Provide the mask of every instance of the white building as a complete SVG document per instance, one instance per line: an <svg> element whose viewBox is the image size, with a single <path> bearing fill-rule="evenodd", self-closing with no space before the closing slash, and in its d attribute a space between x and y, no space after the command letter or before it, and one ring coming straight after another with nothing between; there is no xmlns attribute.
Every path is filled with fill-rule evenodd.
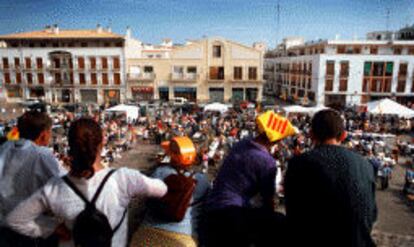
<svg viewBox="0 0 414 247"><path fill-rule="evenodd" d="M93 30L61 30L55 25L44 30L4 35L0 35L0 40L4 45L0 47L0 82L3 96L8 102L19 101L31 98L42 98L49 102L58 103L91 102L100 103L112 101L123 101L126 93L125 58L125 37L113 33L108 29L104 29L100 26Z"/></svg>
<svg viewBox="0 0 414 247"><path fill-rule="evenodd" d="M385 97L391 97L403 103L414 100L414 41L390 40L326 40L299 44L286 49L269 52L265 59L265 76L268 82L268 88L274 94L286 99L290 98L299 102L330 105L335 104L343 105L364 103L368 101Z"/></svg>

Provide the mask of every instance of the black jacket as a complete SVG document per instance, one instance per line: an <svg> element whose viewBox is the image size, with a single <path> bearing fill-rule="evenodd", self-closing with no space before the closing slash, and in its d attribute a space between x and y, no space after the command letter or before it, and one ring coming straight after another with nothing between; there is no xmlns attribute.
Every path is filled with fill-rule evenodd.
<svg viewBox="0 0 414 247"><path fill-rule="evenodd" d="M290 233L288 243L292 246L353 246L358 247L375 246L370 234L377 215L377 209L375 199L375 184L373 168L365 158L340 146L328 145L321 145L311 151L293 158L288 165L285 183L286 211Z"/></svg>

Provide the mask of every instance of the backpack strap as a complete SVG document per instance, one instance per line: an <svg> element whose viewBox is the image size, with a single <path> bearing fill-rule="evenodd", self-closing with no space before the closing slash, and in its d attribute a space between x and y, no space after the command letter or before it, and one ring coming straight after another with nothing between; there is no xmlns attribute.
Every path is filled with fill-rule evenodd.
<svg viewBox="0 0 414 247"><path fill-rule="evenodd" d="M127 208L126 208L123 213L123 215L120 221L115 227L113 230L113 233L117 232L118 228L119 229L123 222L126 217L127 213Z"/></svg>
<svg viewBox="0 0 414 247"><path fill-rule="evenodd" d="M111 169L106 175L99 186L92 200L93 201L89 201L83 194L76 186L68 177L67 175L63 177L62 178L67 185L82 199L85 203L86 204L90 206L95 206L95 203L105 184L109 178L116 170L117 169Z"/></svg>
<svg viewBox="0 0 414 247"><path fill-rule="evenodd" d="M88 200L76 186L68 177L67 175L66 175L62 177L63 180L75 193L76 194L86 203L84 204L90 205L92 204L88 201Z"/></svg>
<svg viewBox="0 0 414 247"><path fill-rule="evenodd" d="M91 202L94 206L95 204L95 203L99 196L104 186L109 178L116 170L117 169L113 169L109 171L104 178L98 188Z"/></svg>

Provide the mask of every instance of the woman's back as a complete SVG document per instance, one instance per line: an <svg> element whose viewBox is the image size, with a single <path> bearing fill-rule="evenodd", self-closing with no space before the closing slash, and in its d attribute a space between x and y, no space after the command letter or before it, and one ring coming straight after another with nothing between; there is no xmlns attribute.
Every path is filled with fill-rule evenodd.
<svg viewBox="0 0 414 247"><path fill-rule="evenodd" d="M85 204L79 196L60 178L53 178L48 183L17 210L19 214L18 219L22 218L26 220L17 222L16 226L25 231L25 234L34 236L41 235L47 230L41 225L36 226L30 223L39 212L46 211L51 211L57 218L61 218L70 231L76 218L85 208ZM147 196L162 196L165 192L166 188L162 181L148 178L144 176L138 171L126 168L121 168L114 172L114 174L109 178L97 200L95 206L100 211L107 217L110 224L113 230L120 223L123 217L124 211L127 207L131 198L138 195ZM69 178L88 200L91 200L102 181L110 169L106 168L96 172L94 176L89 179L70 177ZM126 217L112 239L112 246L126 246L127 242L127 217ZM61 242L59 246L74 246L72 241L67 242ZM13 225L13 220L18 218L13 215L10 223Z"/></svg>

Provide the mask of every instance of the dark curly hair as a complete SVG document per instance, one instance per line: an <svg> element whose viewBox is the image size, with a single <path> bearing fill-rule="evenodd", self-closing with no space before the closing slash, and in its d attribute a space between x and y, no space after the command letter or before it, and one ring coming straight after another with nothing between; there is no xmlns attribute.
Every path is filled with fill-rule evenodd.
<svg viewBox="0 0 414 247"><path fill-rule="evenodd" d="M93 177L94 173L93 165L96 160L101 145L103 140L102 130L100 126L97 122L90 118L81 118L74 121L71 125L68 133L69 153L71 173L74 176L78 177L82 177L85 171L90 174L87 178Z"/></svg>

